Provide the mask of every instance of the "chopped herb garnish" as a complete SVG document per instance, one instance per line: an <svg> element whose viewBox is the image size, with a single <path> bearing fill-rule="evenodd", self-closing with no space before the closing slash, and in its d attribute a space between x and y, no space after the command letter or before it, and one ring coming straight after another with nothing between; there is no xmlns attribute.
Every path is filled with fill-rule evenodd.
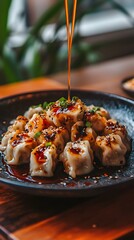
<svg viewBox="0 0 134 240"><path fill-rule="evenodd" d="M100 107L94 107L90 110L88 111L91 113L95 113L100 110Z"/></svg>
<svg viewBox="0 0 134 240"><path fill-rule="evenodd" d="M61 97L58 101L60 102L64 101L68 101L63 97Z"/></svg>
<svg viewBox="0 0 134 240"><path fill-rule="evenodd" d="M46 142L45 146L48 147L52 145L52 143L50 142Z"/></svg>
<svg viewBox="0 0 134 240"><path fill-rule="evenodd" d="M42 104L40 104L31 106L33 108L43 107L42 106Z"/></svg>
<svg viewBox="0 0 134 240"><path fill-rule="evenodd" d="M85 126L88 127L92 127L92 123L88 121L87 120Z"/></svg>
<svg viewBox="0 0 134 240"><path fill-rule="evenodd" d="M49 102L51 103L45 102L43 104L43 109L48 110L49 108L50 107L56 103L54 102Z"/></svg>
<svg viewBox="0 0 134 240"><path fill-rule="evenodd" d="M57 101L59 101L60 107L67 108L68 104L66 99L63 97L62 97Z"/></svg>
<svg viewBox="0 0 134 240"><path fill-rule="evenodd" d="M78 97L77 96L73 96L72 99L72 101L76 102L78 99Z"/></svg>
<svg viewBox="0 0 134 240"><path fill-rule="evenodd" d="M47 110L52 106L56 103L55 102L51 102L47 104L49 105L46 106L46 110Z"/></svg>
<svg viewBox="0 0 134 240"><path fill-rule="evenodd" d="M41 135L41 132L37 132L34 136L35 140L36 139Z"/></svg>
<svg viewBox="0 0 134 240"><path fill-rule="evenodd" d="M43 109L46 109L49 103L48 102L44 102L43 105Z"/></svg>

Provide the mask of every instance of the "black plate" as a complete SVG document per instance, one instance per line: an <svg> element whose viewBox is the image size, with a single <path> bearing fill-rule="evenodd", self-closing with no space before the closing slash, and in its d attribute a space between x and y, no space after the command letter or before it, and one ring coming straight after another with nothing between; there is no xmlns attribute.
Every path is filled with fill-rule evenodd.
<svg viewBox="0 0 134 240"><path fill-rule="evenodd" d="M134 79L134 76L130 76L126 78L121 81L121 84L122 88L127 94L133 98L134 98L134 90L130 89L127 89L124 85L124 83L128 82L129 80Z"/></svg>
<svg viewBox="0 0 134 240"><path fill-rule="evenodd" d="M109 173L109 170L103 171L97 175L94 173L89 178L81 177L75 180L67 177L63 181L59 183L48 184L41 184L33 183L21 180L14 177L8 174L2 162L2 156L0 162L0 180L1 184L6 184L15 190L21 191L27 193L39 195L61 197L79 197L92 196L112 187L116 188L116 187L127 184L130 184L130 182L134 181L134 101L121 97L115 95L98 92L82 91L74 90L71 92L72 96L77 96L81 98L87 105L92 104L106 108L110 113L112 118L116 119L127 127L127 130L132 140L132 149L131 153L127 157L127 165L122 169L115 169ZM10 121L20 114L23 114L29 106L41 103L45 101L54 101L58 99L63 96L67 98L67 91L57 90L55 91L45 91L30 93L22 94L3 99L0 100L0 113L1 117L0 122L0 134L6 131L8 125ZM100 176L97 179L96 176Z"/></svg>

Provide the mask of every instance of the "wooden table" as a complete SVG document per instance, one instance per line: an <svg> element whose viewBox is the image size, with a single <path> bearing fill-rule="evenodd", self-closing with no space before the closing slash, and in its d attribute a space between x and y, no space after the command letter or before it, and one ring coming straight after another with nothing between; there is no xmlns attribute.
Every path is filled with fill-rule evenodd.
<svg viewBox="0 0 134 240"><path fill-rule="evenodd" d="M70 240L74 239L79 240L88 240L93 239L97 240L128 239L134 240L134 236L130 236L130 232L134 231L134 195L133 182L132 184L124 185L116 190L114 189L95 197L82 199L54 199L31 196L24 194L15 192L6 187L0 186L0 222L1 226L0 235L0 240L7 239L32 240ZM127 76L134 74L134 56L125 58L78 70L72 73L72 88L99 90L118 94L124 96L128 96L121 90L120 83L121 79ZM0 87L0 97L8 96L17 93L29 91L53 89L61 89L66 88L66 82L67 74L61 73L52 77L53 80L42 77L42 78ZM126 233L126 237L119 238Z"/></svg>

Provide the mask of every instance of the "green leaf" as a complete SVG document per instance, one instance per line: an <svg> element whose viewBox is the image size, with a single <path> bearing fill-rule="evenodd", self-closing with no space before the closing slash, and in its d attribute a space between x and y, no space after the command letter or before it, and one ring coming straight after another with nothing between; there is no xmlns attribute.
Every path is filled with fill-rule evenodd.
<svg viewBox="0 0 134 240"><path fill-rule="evenodd" d="M121 4L114 0L109 0L109 1L114 8L118 10L125 15L126 15L133 27L134 25L134 19L130 13L128 13L130 12L126 10L128 9L124 7L123 4Z"/></svg>
<svg viewBox="0 0 134 240"><path fill-rule="evenodd" d="M28 37L21 48L19 52L18 59L21 60L24 56L27 50L31 45L36 39L36 41L40 39L39 37L41 29L47 24L59 13L60 13L61 9L63 8L64 4L63 0L58 0L58 2L57 2L51 7L46 11L44 13L35 24L32 28L30 32Z"/></svg>
<svg viewBox="0 0 134 240"><path fill-rule="evenodd" d="M19 70L15 69L17 66L11 59L9 55L5 54L5 52L4 52L1 58L1 62L0 60L1 64L0 63L1 67L1 68L6 78L6 82L9 83L18 82L20 79L18 74L15 74L17 73L15 72Z"/></svg>
<svg viewBox="0 0 134 240"><path fill-rule="evenodd" d="M38 77L43 75L43 72L41 66L41 53L38 51L36 51L34 52L33 61L31 65L31 74L33 78Z"/></svg>
<svg viewBox="0 0 134 240"><path fill-rule="evenodd" d="M14 50L7 45L6 44L3 48L2 56L4 63L6 60L6 66L8 63L8 70L10 67L10 72L12 69L12 76L14 75L15 80L16 79L15 81L19 81L23 79L22 75L21 74L20 66L16 59L16 54ZM8 78L7 81L8 83ZM5 74L6 76L6 73Z"/></svg>
<svg viewBox="0 0 134 240"><path fill-rule="evenodd" d="M44 13L34 26L31 31L32 36L33 35L37 35L41 29L44 25L50 23L48 22L54 18L54 16L55 16L60 12L64 5L64 1L63 0L59 0L55 3L57 4L55 4Z"/></svg>
<svg viewBox="0 0 134 240"><path fill-rule="evenodd" d="M41 61L41 57L40 44L37 43L39 42L35 42L30 46L28 47L26 56L25 57L22 62L23 67L25 68L28 76L28 78L33 78L38 77L43 75L42 67L41 66L42 62Z"/></svg>
<svg viewBox="0 0 134 240"><path fill-rule="evenodd" d="M7 39L8 35L9 32L7 27L8 15L11 2L11 0L1 0L0 3L1 12L0 13L0 52L1 52L4 45Z"/></svg>
<svg viewBox="0 0 134 240"><path fill-rule="evenodd" d="M30 47L31 49L31 47L35 42L37 39L34 37L30 35L29 35L24 43L21 47L18 53L18 54L17 58L19 62L22 61L26 54L29 49Z"/></svg>
<svg viewBox="0 0 134 240"><path fill-rule="evenodd" d="M100 61L101 59L101 55L99 53L95 52L92 52L88 54L87 58L86 58L89 63L96 63Z"/></svg>

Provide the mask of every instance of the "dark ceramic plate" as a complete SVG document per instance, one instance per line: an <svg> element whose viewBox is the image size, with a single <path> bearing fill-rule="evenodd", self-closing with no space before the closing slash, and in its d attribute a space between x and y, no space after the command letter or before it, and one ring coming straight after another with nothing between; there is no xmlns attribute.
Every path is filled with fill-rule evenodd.
<svg viewBox="0 0 134 240"><path fill-rule="evenodd" d="M0 162L0 180L1 184L5 184L9 186L15 190L20 191L27 193L39 195L59 197L82 197L91 196L99 193L107 189L119 187L123 185L132 183L133 185L134 179L134 101L121 97L115 95L98 92L82 91L74 90L71 92L72 96L77 96L81 98L87 105L92 104L106 108L110 113L112 118L116 119L127 127L127 130L132 140L132 149L131 153L127 157L127 165L122 169L103 169L98 171L94 171L90 176L82 176L77 179L72 179L67 176L63 176L59 181L55 181L55 179L45 184L43 183L31 182L17 178L9 174L6 170L6 168L3 164L1 155ZM66 97L67 95L67 91L43 91L41 92L37 92L18 95L3 99L0 100L0 134L6 131L8 125L10 121L20 114L23 114L28 107L32 105L36 105L45 101L54 101L58 99L63 96Z"/></svg>
<svg viewBox="0 0 134 240"><path fill-rule="evenodd" d="M134 98L134 90L126 88L124 85L124 84L132 79L134 79L134 76L130 76L132 77L128 77L122 80L121 83L122 88L127 94L133 98Z"/></svg>

